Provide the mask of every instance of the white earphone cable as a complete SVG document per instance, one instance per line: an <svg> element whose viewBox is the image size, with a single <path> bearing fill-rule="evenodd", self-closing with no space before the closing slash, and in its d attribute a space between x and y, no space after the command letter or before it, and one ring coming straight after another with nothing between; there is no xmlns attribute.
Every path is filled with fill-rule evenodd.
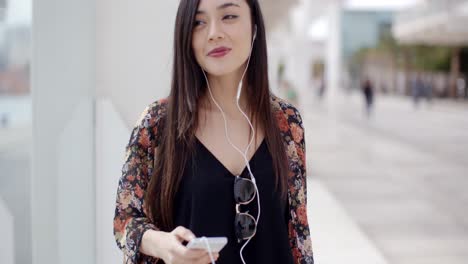
<svg viewBox="0 0 468 264"><path fill-rule="evenodd" d="M203 74L207 83L208 90L211 98L214 103L221 113L224 121L225 130L225 134L229 144L237 151L239 152L244 159L250 177L255 187L257 196L258 212L256 220L257 226L259 221L261 210L260 201L260 197L258 189L255 178L251 170L249 161L247 157L248 152L255 138L255 131L254 127L249 118L241 108L239 104L240 97L242 88L243 80L248 68L250 62L254 41L255 41L257 29L255 25L255 31L252 42L249 56L248 58L246 67L242 75L238 88L236 99L236 104L238 109L242 114L245 118L249 124L250 128L252 132L252 136L244 152L237 147L231 140L229 136L228 129L227 120L224 112L222 108L215 99L212 93L209 81L203 68L202 69ZM244 244L241 248L240 252L240 256L243 264L246 264L242 254L243 250L252 238L251 236ZM212 254L210 249L208 250L212 263L214 263ZM208 244L208 243L205 237L205 243ZM208 249L209 249L209 245L207 245Z"/></svg>
<svg viewBox="0 0 468 264"><path fill-rule="evenodd" d="M212 254L211 248L209 244L208 239L204 236L200 238L205 242L205 245L208 251L210 258L212 264L215 264L215 261Z"/></svg>

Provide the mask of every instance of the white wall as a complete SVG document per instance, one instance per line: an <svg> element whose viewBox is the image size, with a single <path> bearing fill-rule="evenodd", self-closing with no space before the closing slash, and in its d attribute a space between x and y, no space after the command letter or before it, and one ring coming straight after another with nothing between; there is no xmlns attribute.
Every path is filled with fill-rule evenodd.
<svg viewBox="0 0 468 264"><path fill-rule="evenodd" d="M95 201L94 154L93 150L94 136L94 114L95 70L95 0L42 0L33 6L33 27L32 70L31 75L33 110L33 134L31 203L32 209L32 255L34 264L82 263L95 264Z"/></svg>
<svg viewBox="0 0 468 264"><path fill-rule="evenodd" d="M96 240L97 248L96 263L118 263L122 261L122 253L118 248L115 241L112 230L112 220L114 216L115 206L116 192L125 154L125 147L129 139L130 131L114 107L111 101L108 99L97 101L96 133L96 144L95 148L96 152L96 188L97 192L96 201Z"/></svg>
<svg viewBox="0 0 468 264"><path fill-rule="evenodd" d="M33 246L34 263L115 263L121 261L121 255L113 239L112 224L116 190L124 155L124 148L130 135L130 129L146 106L153 101L168 94L170 81L172 53L172 35L178 1L153 1L147 0L138 2L101 0L97 1L44 0L34 6L32 83L33 97L33 140L34 144L32 190Z"/></svg>
<svg viewBox="0 0 468 264"><path fill-rule="evenodd" d="M117 110L122 116L128 127L133 126L140 114L147 105L159 98L167 96L169 92L172 62L172 43L175 18L179 1L164 1L144 0L135 2L124 0L97 0L96 49L97 92L98 98L110 98Z"/></svg>

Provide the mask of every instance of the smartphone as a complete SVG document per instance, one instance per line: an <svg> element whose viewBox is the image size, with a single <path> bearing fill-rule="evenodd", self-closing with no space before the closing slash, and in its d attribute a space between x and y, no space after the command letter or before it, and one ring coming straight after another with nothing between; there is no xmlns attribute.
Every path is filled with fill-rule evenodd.
<svg viewBox="0 0 468 264"><path fill-rule="evenodd" d="M208 251L210 247L212 253L217 253L221 251L227 243L227 237L207 237L206 240L202 238L197 238L193 239L187 244L187 248L192 249L200 249ZM207 247L207 241L209 245L209 248Z"/></svg>

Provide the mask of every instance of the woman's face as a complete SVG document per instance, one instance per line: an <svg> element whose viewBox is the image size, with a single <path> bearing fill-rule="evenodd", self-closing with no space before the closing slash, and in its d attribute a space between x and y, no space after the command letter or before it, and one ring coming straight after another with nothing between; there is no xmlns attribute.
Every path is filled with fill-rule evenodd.
<svg viewBox="0 0 468 264"><path fill-rule="evenodd" d="M220 76L234 72L244 65L249 56L252 38L252 26L251 21L250 8L245 0L201 0L197 12L193 29L192 46L198 64L211 75Z"/></svg>

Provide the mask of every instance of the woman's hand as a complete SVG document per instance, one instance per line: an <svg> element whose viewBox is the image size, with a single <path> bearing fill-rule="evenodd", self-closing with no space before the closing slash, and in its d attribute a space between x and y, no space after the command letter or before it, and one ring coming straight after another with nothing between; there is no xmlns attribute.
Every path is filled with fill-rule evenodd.
<svg viewBox="0 0 468 264"><path fill-rule="evenodd" d="M208 252L204 250L193 249L189 249L182 245L182 241L189 241L195 237L191 231L183 227L179 226L171 232L152 231L152 230L147 231L143 236L140 252L161 259L167 264L203 264L212 263ZM215 262L218 259L219 255L218 253L212 253Z"/></svg>

